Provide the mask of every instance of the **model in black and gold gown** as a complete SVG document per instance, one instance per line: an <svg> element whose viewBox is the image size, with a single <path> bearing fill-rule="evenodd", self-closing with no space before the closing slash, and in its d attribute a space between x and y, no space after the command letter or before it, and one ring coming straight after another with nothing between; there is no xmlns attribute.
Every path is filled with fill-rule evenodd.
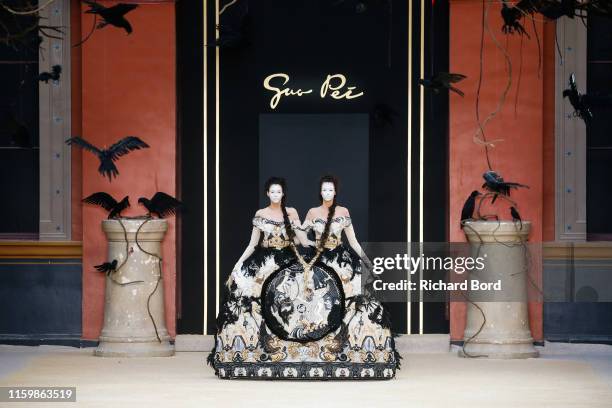
<svg viewBox="0 0 612 408"><path fill-rule="evenodd" d="M297 212L284 206L286 186L283 179L270 179L266 185L266 191L271 200L271 207L258 211L253 220L253 232L249 246L234 268L228 282L228 293L218 317L214 349L208 359L220 378L339 379L386 379L394 377L398 359L386 315L378 302L360 294L360 259L339 243L342 231L351 235L349 216L334 218L328 229L324 227L319 218L310 218L301 226ZM297 244L312 245L305 235L312 228L320 240L310 251L298 250ZM322 233L330 231L327 238L321 241ZM283 192L281 201L275 195L279 190ZM274 213L275 207L280 207L280 211Z"/></svg>

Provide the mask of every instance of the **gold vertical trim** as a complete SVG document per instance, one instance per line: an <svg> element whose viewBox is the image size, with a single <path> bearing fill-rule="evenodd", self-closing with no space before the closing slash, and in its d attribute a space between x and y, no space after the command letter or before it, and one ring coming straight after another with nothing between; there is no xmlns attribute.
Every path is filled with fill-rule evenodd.
<svg viewBox="0 0 612 408"><path fill-rule="evenodd" d="M412 231L411 222L412 213L411 208L412 193L411 189L412 177L411 167L412 149L412 73L413 68L412 59L412 32L413 4L412 0L409 0L408 9L408 116L408 146L407 169L407 250L410 255L410 244ZM411 291L407 290L407 328L406 333L411 335ZM411 275L408 269L408 281L411 281Z"/></svg>
<svg viewBox="0 0 612 408"><path fill-rule="evenodd" d="M420 98L419 105L419 194L419 242L422 244L424 240L423 215L424 215L424 101L425 97L422 87L419 93ZM425 0L421 0L420 11L420 78L424 79L425 63L425 55L424 51L425 41ZM423 316L424 312L423 291L419 290L419 334L423 334ZM423 271L421 266L419 269L419 279L423 280ZM419 256L423 248L421 244L419 247Z"/></svg>
<svg viewBox="0 0 612 408"><path fill-rule="evenodd" d="M219 61L220 55L219 48L215 46L215 135L215 205L216 209L215 226L216 251L215 256L215 315L218 315L219 311L220 297L219 293L220 275L220 200L219 194L220 190L220 134L219 111L220 102L219 87L219 81L220 75L219 68L220 66ZM219 26L219 0L215 0L215 27ZM219 31L215 30L215 38L218 39Z"/></svg>
<svg viewBox="0 0 612 408"><path fill-rule="evenodd" d="M208 124L207 111L208 113L207 94L208 88L207 75L208 69L207 25L207 0L203 0L203 100L203 165L204 169L203 186L204 219L203 226L203 256L204 262L203 266L204 272L204 291L203 295L204 303L203 330L203 334L207 336L208 293L207 289L208 275L208 193L207 189L208 179L208 163L207 159L208 155L208 139L207 134Z"/></svg>

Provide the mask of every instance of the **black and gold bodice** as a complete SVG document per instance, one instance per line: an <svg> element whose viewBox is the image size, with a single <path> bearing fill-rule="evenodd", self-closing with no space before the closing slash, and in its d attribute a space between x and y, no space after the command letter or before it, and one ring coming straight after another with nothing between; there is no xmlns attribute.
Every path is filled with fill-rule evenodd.
<svg viewBox="0 0 612 408"><path fill-rule="evenodd" d="M262 239L260 242L260 246L266 248L282 249L288 247L290 244L284 221L277 221L260 216L255 216L253 219L253 226L259 229L263 235ZM292 228L299 228L293 220L290 221Z"/></svg>
<svg viewBox="0 0 612 408"><path fill-rule="evenodd" d="M333 249L342 244L341 238L343 230L352 224L351 217L349 216L339 216L332 219L327 240L323 247L327 249ZM305 231L312 229L315 233L317 245L319 244L319 241L327 223L327 220L322 218L313 218L315 219L305 221L301 229Z"/></svg>

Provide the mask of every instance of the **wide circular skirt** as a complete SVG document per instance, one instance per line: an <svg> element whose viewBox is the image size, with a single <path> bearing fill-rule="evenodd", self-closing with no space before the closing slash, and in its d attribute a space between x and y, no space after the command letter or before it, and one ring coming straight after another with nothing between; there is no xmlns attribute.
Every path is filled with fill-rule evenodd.
<svg viewBox="0 0 612 408"><path fill-rule="evenodd" d="M221 379L389 379L394 377L400 358L396 350L385 309L377 300L354 292L348 296L345 290L350 279L343 279L332 265L347 265L334 257L322 257L305 276L303 267L291 251L259 248L243 264L242 270L232 273L232 280L218 317L214 349L207 359ZM351 270L354 264L350 259Z"/></svg>

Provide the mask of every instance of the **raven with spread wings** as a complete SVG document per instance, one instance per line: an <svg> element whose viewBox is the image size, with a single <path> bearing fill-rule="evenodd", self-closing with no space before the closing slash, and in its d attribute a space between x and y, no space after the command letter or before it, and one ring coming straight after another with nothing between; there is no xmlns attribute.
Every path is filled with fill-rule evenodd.
<svg viewBox="0 0 612 408"><path fill-rule="evenodd" d="M428 78L419 79L417 82L425 88L432 91L436 94L438 94L443 90L448 90L454 92L462 97L464 96L464 92L457 88L452 85L461 81L467 77L465 75L457 73L439 72L433 75L432 77Z"/></svg>
<svg viewBox="0 0 612 408"><path fill-rule="evenodd" d="M119 202L113 198L110 194L103 192L98 192L90 195L82 200L83 202L99 206L103 208L109 212L108 219L117 218L121 217L121 212L130 206L129 201L129 196L126 196Z"/></svg>
<svg viewBox="0 0 612 408"><path fill-rule="evenodd" d="M165 216L175 214L177 210L182 206L181 202L175 198L163 192L157 192L150 200L145 197L140 197L137 202L141 204L148 210L150 216L153 214L157 214L159 218L164 218Z"/></svg>
<svg viewBox="0 0 612 408"><path fill-rule="evenodd" d="M493 204L499 195L504 195L509 197L511 189L518 189L519 187L526 188L530 188L526 185L515 182L504 181L504 179L496 171L490 170L482 174L485 182L481 187L495 194L494 195L492 201Z"/></svg>
<svg viewBox="0 0 612 408"><path fill-rule="evenodd" d="M111 145L109 149L101 149L91 144L80 137L72 137L65 142L69 145L75 144L77 146L90 151L98 156L100 163L98 170L103 176L107 176L111 182L113 177L117 177L120 173L114 163L116 161L122 156L127 154L131 151L150 147L147 144L137 137L133 136L128 136Z"/></svg>
<svg viewBox="0 0 612 408"><path fill-rule="evenodd" d="M129 34L131 34L133 30L129 21L125 17L124 15L138 7L138 5L121 3L108 7L103 6L95 1L89 0L83 0L90 8L84 13L97 15L102 18L102 22L99 23L96 28L101 29L108 25L111 25L118 28L122 28Z"/></svg>

